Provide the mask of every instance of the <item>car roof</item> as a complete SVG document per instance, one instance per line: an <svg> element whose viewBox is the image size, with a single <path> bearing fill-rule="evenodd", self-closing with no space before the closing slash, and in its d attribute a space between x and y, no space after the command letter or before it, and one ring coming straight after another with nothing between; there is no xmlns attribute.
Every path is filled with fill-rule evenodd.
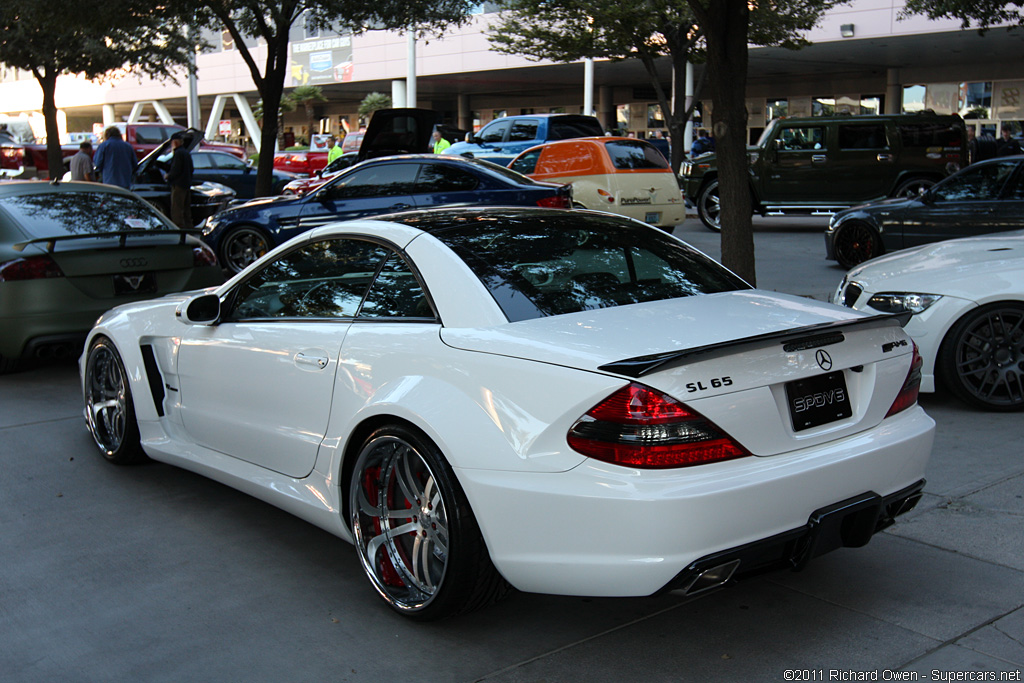
<svg viewBox="0 0 1024 683"><path fill-rule="evenodd" d="M532 217L549 218L572 216L578 218L586 213L576 210L554 209L527 207L460 207L424 209L371 217L366 220L396 223L419 229L427 234L454 227L460 227L476 221L487 221L490 225L498 218L502 216L519 219ZM617 215L612 218L622 218Z"/></svg>

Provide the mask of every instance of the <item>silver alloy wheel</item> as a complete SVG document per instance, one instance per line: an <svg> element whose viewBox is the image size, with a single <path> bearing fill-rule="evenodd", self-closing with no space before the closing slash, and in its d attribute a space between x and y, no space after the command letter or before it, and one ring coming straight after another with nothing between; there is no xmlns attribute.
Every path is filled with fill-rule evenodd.
<svg viewBox="0 0 1024 683"><path fill-rule="evenodd" d="M271 249L268 239L259 229L250 227L240 227L232 230L225 236L221 248L223 265L236 274L265 254Z"/></svg>
<svg viewBox="0 0 1024 683"><path fill-rule="evenodd" d="M104 343L94 347L88 358L85 385L88 427L96 443L108 458L117 453L124 443L128 431L130 418L128 405L129 397L126 378L114 351Z"/></svg>
<svg viewBox="0 0 1024 683"><path fill-rule="evenodd" d="M721 213L721 204L719 192L719 184L716 179L707 185L698 196L697 205L698 214L703 224L708 228L714 231L721 231L720 217Z"/></svg>
<svg viewBox="0 0 1024 683"><path fill-rule="evenodd" d="M353 533L363 569L380 595L398 611L411 612L423 609L436 597L445 578L448 566L449 542L446 493L439 488L437 479L421 453L407 440L392 435L382 435L367 442L357 459L350 488L349 504Z"/></svg>
<svg viewBox="0 0 1024 683"><path fill-rule="evenodd" d="M893 196L895 197L908 198L918 197L920 194L936 184L936 180L924 178L917 178L906 181L899 186Z"/></svg>
<svg viewBox="0 0 1024 683"><path fill-rule="evenodd" d="M957 324L951 334L951 379L954 383L953 391L970 403L996 410L1016 410L1024 408L1024 305L1005 303L979 309Z"/></svg>

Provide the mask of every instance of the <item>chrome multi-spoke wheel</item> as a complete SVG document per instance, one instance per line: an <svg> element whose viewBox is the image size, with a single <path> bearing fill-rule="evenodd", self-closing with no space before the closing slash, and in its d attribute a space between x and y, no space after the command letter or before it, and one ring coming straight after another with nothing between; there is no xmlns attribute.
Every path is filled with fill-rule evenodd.
<svg viewBox="0 0 1024 683"><path fill-rule="evenodd" d="M449 467L435 446L419 434L400 426L379 429L366 440L356 460L349 488L349 514L355 543L363 569L376 590L393 609L406 616L421 620L435 619L478 607L493 601L505 593L507 587L490 562L478 528L463 494Z"/></svg>
<svg viewBox="0 0 1024 683"><path fill-rule="evenodd" d="M717 180L712 181L701 190L697 200L697 205L698 215L704 225L711 230L717 231L721 230L720 216L721 212L721 204L719 192L719 184Z"/></svg>
<svg viewBox="0 0 1024 683"><path fill-rule="evenodd" d="M221 244L221 253L222 265L235 273L239 272L265 254L270 250L270 243L265 234L257 228L249 227L239 227L232 230L223 237Z"/></svg>
<svg viewBox="0 0 1024 683"><path fill-rule="evenodd" d="M906 181L899 186L893 195L894 197L913 198L918 196L928 189L936 184L936 180L925 178L915 178Z"/></svg>
<svg viewBox="0 0 1024 683"><path fill-rule="evenodd" d="M1014 302L1003 302L982 307L967 315L955 324L943 343L940 360L943 380L954 394L966 402L987 409L1004 411L1024 409L1024 305Z"/></svg>
<svg viewBox="0 0 1024 683"><path fill-rule="evenodd" d="M84 383L87 423L92 436L106 459L117 464L129 464L144 459L140 444L130 388L122 362L111 342L100 337L91 346L88 354Z"/></svg>
<svg viewBox="0 0 1024 683"><path fill-rule="evenodd" d="M834 236L833 249L837 262L844 268L849 269L859 264L878 256L882 253L879 235L870 225L858 220L846 221L838 230L838 233Z"/></svg>

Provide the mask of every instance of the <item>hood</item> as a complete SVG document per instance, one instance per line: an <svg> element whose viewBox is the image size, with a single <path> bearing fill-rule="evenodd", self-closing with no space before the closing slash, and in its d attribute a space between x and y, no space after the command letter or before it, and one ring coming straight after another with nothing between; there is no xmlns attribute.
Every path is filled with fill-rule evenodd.
<svg viewBox="0 0 1024 683"><path fill-rule="evenodd" d="M428 153L433 151L431 140L434 127L440 123L440 114L432 110L409 108L396 108L375 111L367 127L360 146L358 156L359 161L367 159L398 154L417 153Z"/></svg>
<svg viewBox="0 0 1024 683"><path fill-rule="evenodd" d="M1013 231L990 236L955 239L897 252L877 258L851 270L846 277L847 281L857 281L870 291L916 291L974 298L980 291L1000 289L992 279L1001 279L1002 273L1014 273L1018 280L1024 268L1024 231Z"/></svg>
<svg viewBox="0 0 1024 683"><path fill-rule="evenodd" d="M136 169L136 175L142 177L156 161L163 157L169 158L171 154L171 139L166 139L157 148L153 150L140 161ZM203 140L203 136L202 132L195 129L188 129L184 131L185 137L183 145L186 150L190 153L198 147Z"/></svg>
<svg viewBox="0 0 1024 683"><path fill-rule="evenodd" d="M601 366L630 358L698 348L744 338L825 323L857 319L865 316L851 310L800 297L757 290L738 291L614 307L518 322L487 329L443 328L441 335L444 343L456 348L534 360L586 370L595 370Z"/></svg>

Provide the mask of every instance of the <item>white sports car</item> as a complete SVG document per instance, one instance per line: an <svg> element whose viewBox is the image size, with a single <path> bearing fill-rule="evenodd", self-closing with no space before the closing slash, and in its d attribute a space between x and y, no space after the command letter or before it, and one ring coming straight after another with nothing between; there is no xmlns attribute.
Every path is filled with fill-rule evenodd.
<svg viewBox="0 0 1024 683"><path fill-rule="evenodd" d="M851 270L841 281L832 301L870 313L914 313L905 329L919 346L923 361L921 391L932 392L939 383L968 404L996 411L1024 410L1024 231L945 241L880 257Z"/></svg>
<svg viewBox="0 0 1024 683"><path fill-rule="evenodd" d="M538 209L483 208L422 211L329 225L284 243L219 288L116 308L97 321L81 361L87 423L104 456L116 464L151 458L191 469L270 502L354 543L366 574L379 595L398 613L423 621L473 609L499 598L508 590L591 596L644 596L672 590L696 593L742 576L779 567L801 568L810 558L841 546L860 546L919 500L935 423L916 405L920 360L898 316L874 317L811 300L757 290L680 240L638 222L606 214Z"/></svg>

